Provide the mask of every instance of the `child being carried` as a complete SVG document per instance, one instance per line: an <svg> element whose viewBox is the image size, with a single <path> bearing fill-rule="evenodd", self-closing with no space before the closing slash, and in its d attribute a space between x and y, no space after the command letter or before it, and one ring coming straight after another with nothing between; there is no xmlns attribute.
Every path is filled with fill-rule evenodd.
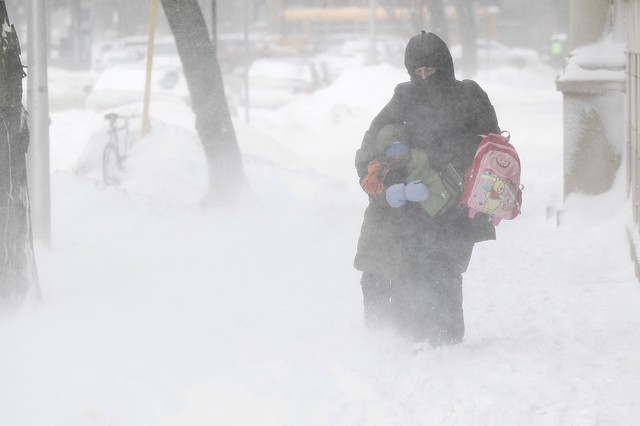
<svg viewBox="0 0 640 426"><path fill-rule="evenodd" d="M422 150L408 147L406 134L403 123L387 125L381 129L376 140L375 153L375 159L368 164L368 173L361 181L362 188L370 195L375 198L381 198L383 193L388 205L395 208L403 207L407 201L419 203L427 215L431 217L439 216L450 207L458 202L462 187L462 179L451 165L446 170L439 172L432 168L427 154Z"/></svg>

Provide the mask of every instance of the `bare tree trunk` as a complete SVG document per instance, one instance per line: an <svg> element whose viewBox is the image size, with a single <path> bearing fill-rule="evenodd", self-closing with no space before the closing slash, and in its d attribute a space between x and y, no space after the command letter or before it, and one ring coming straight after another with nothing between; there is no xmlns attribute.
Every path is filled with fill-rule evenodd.
<svg viewBox="0 0 640 426"><path fill-rule="evenodd" d="M14 26L10 24L4 0L0 0L0 21L3 26L0 35L0 235L2 235L2 246L0 246L0 307L15 307L25 300L30 293L39 297L39 287L32 238L26 168L26 153L29 141L29 134L27 124L27 116L22 104L22 80L25 75L20 59L20 49L19 42Z"/></svg>
<svg viewBox="0 0 640 426"><path fill-rule="evenodd" d="M213 47L214 54L217 58L218 44L218 40L217 17L217 0L211 0L211 39Z"/></svg>
<svg viewBox="0 0 640 426"><path fill-rule="evenodd" d="M447 43L449 42L448 38L448 34L445 10L442 0L419 0L423 3L426 3L429 11L430 21L432 27L431 31L435 33L443 40Z"/></svg>
<svg viewBox="0 0 640 426"><path fill-rule="evenodd" d="M234 129L225 95L222 76L214 47L209 37L205 20L197 0L160 0L167 19L174 36L191 96L192 106L196 119L196 127L203 145L208 165L209 179L208 201L224 202L232 200L245 186L246 181L241 158Z"/></svg>
<svg viewBox="0 0 640 426"><path fill-rule="evenodd" d="M394 24L400 34L408 38L423 30L435 33L446 42L448 42L448 33L447 24L443 0L379 0L379 3L383 5L387 11L388 17ZM395 15L394 10L403 7L410 7L412 11L410 24L401 20Z"/></svg>
<svg viewBox="0 0 640 426"><path fill-rule="evenodd" d="M477 73L477 57L476 40L477 38L475 20L473 9L473 2L466 0L455 0L458 19L458 26L462 43L462 62L464 74L466 78L471 78Z"/></svg>

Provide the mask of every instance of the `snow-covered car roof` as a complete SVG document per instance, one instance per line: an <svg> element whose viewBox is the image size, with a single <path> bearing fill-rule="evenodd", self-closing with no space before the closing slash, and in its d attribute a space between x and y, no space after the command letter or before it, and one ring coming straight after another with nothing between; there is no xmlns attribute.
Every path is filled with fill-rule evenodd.
<svg viewBox="0 0 640 426"><path fill-rule="evenodd" d="M146 76L146 63L141 63L114 65L103 70L91 89L85 102L87 106L97 109L105 109L142 101L144 96ZM178 64L158 63L154 64L151 77L151 99L173 99L179 102L187 102L189 98L188 88L178 59Z"/></svg>

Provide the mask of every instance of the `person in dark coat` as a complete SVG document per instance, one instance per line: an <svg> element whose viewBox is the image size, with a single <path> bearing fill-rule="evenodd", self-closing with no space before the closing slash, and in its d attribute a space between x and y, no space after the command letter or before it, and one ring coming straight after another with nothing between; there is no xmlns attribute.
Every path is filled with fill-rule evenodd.
<svg viewBox="0 0 640 426"><path fill-rule="evenodd" d="M363 272L361 282L366 323L373 326L390 322L402 332L419 342L426 341L433 346L458 343L464 338L464 321L462 305L462 275L467 269L475 243L495 238L495 230L487 215L479 214L470 220L466 207L455 205L442 214L434 217L425 216L418 203L403 200L403 193L395 186L394 194L386 193L387 204L372 199L365 213L354 266ZM410 39L405 50L405 66L410 76L410 81L398 84L391 99L373 120L356 155L355 165L361 182L366 182L371 163L375 158L378 132L390 123L403 123L406 130L406 142L411 149L421 150L428 156L431 167L438 172L452 166L462 177L472 161L482 134L500 133L495 111L486 93L472 80L456 80L450 52L445 42L436 35L423 31Z"/></svg>
<svg viewBox="0 0 640 426"><path fill-rule="evenodd" d="M367 167L367 174L361 181L361 186L371 199L366 210L354 264L357 269L364 271L362 279L365 324L370 328L379 328L390 324L391 316L391 280L399 275L404 254L402 249L405 233L411 231L410 227L401 228L397 225L411 219L406 209L391 208L386 196L393 194L387 189L401 187L404 192L406 178L415 153L408 147L404 123L393 123L385 126L377 133L375 152ZM423 183L416 183L424 188L415 199L423 201L428 196L428 189ZM407 201L390 199L394 206L398 207Z"/></svg>

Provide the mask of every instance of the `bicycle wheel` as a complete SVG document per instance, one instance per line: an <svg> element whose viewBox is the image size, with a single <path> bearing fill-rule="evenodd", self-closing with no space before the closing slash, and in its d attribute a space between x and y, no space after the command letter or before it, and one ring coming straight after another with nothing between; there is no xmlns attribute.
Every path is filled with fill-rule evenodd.
<svg viewBox="0 0 640 426"><path fill-rule="evenodd" d="M118 155L115 145L109 142L105 147L103 154L103 180L106 185L115 185L119 182L118 179L118 174L120 167Z"/></svg>
<svg viewBox="0 0 640 426"><path fill-rule="evenodd" d="M128 136L128 132L124 127L121 135L114 134L115 140L115 144L119 160L122 161L126 156L128 152L129 146Z"/></svg>

